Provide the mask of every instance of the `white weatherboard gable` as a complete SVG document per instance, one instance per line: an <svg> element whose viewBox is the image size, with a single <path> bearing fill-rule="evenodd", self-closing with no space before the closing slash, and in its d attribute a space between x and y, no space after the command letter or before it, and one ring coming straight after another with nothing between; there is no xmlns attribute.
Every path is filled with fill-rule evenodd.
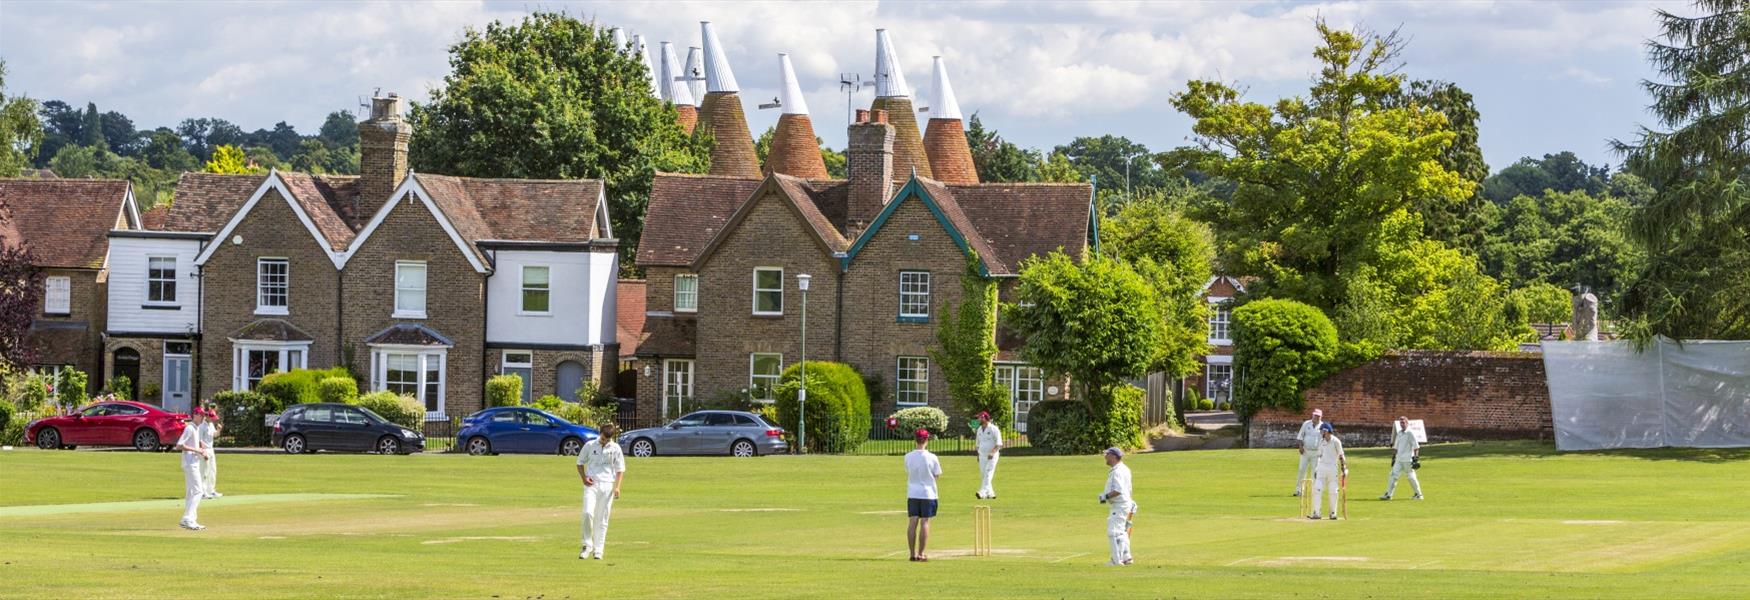
<svg viewBox="0 0 1750 600"><path fill-rule="evenodd" d="M586 346L614 343L617 334L614 295L617 278L617 254L610 252L583 252L502 248L491 251L496 270L487 280L487 343L508 344ZM533 315L521 312L522 270L526 266L548 267L550 311Z"/></svg>
<svg viewBox="0 0 1750 600"><path fill-rule="evenodd" d="M416 175L410 172L402 184L353 240L347 250L339 255L339 266L343 267L381 225L393 209L410 194L419 200L433 216L473 267L479 273L487 273L489 270L472 249L472 244L463 238L441 210L437 208L423 187L418 184Z"/></svg>
<svg viewBox="0 0 1750 600"><path fill-rule="evenodd" d="M107 330L111 332L185 334L198 329L197 309L200 292L200 278L196 276L194 259L200 251L200 240L185 238L110 237L109 241L110 269L107 291ZM147 308L147 273L149 258L168 257L176 260L176 299L174 303L153 304L153 308Z"/></svg>
<svg viewBox="0 0 1750 600"><path fill-rule="evenodd" d="M271 171L245 204L239 209L194 261L196 265L204 266L218 248L231 244L230 238L243 219L249 214L269 190L276 191L291 208L300 222L312 236L337 269L342 268L344 264L344 253L333 251L331 245L316 227L311 219L284 184L276 169Z"/></svg>

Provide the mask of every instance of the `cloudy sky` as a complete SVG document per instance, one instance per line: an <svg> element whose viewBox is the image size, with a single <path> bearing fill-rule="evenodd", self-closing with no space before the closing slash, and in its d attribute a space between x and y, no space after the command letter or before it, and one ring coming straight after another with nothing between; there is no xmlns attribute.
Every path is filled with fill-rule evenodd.
<svg viewBox="0 0 1750 600"><path fill-rule="evenodd" d="M838 85L839 73L872 73L875 28L889 28L913 88L927 88L931 56L944 56L962 107L1022 145L1048 148L1078 135L1121 134L1158 150L1189 143L1189 122L1166 101L1190 79L1219 79L1241 85L1258 101L1303 92L1313 73L1314 18L1377 29L1400 28L1411 41L1404 57L1411 78L1451 80L1474 94L1482 116L1481 143L1492 169L1522 157L1570 149L1593 163L1616 163L1605 143L1650 122L1637 81L1651 76L1641 45L1656 33L1655 8L1686 12L1685 4L1638 1L1540 2L1005 2L688 3L502 2L181 2L168 4L0 0L0 57L7 61L9 92L122 111L144 129L199 116L219 116L252 130L283 120L312 133L330 110L352 108L377 87L419 100L447 74L446 48L466 28L519 17L532 9L563 10L684 47L698 45L699 20L714 21L734 68L756 133L776 120L776 111L757 111L753 105L776 95L777 52L790 52L820 133L831 146L843 146L846 100ZM873 92L865 89L854 100L865 107Z"/></svg>

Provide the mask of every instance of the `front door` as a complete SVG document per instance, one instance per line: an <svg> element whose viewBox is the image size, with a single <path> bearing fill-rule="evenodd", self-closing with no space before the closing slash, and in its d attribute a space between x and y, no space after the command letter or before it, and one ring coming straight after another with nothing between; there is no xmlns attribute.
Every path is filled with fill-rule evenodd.
<svg viewBox="0 0 1750 600"><path fill-rule="evenodd" d="M170 354L168 344L163 363L162 407L171 412L188 413L192 407L191 402L191 357L186 354Z"/></svg>

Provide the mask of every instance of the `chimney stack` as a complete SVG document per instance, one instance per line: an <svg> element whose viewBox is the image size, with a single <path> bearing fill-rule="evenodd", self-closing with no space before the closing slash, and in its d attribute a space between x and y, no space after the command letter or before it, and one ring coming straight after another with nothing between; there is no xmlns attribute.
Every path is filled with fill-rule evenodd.
<svg viewBox="0 0 1750 600"><path fill-rule="evenodd" d="M788 55L779 53L780 89L779 103L782 113L777 123L764 168L765 173L778 173L810 179L824 179L828 177L811 122L808 109Z"/></svg>
<svg viewBox="0 0 1750 600"><path fill-rule="evenodd" d="M924 137L924 145L934 176L945 183L975 184L980 182L964 131L963 117L949 81L942 57L936 56L933 60L932 92L934 97L926 110L930 116Z"/></svg>
<svg viewBox="0 0 1750 600"><path fill-rule="evenodd" d="M668 91L663 98L672 103L678 114L677 120L687 134L691 134L698 119L697 107L689 85L690 81L680 80L684 76L671 43L661 41L660 46L661 65L658 76L661 88Z"/></svg>
<svg viewBox="0 0 1750 600"><path fill-rule="evenodd" d="M934 177L917 124L910 88L906 82L897 57L897 52L886 29L878 29L876 55L876 98L870 108L887 110L895 133L893 152L894 175L902 180L907 179L914 172L921 177L930 178Z"/></svg>
<svg viewBox="0 0 1750 600"><path fill-rule="evenodd" d="M847 168L848 194L847 235L853 238L860 234L880 212L890 198L895 175L894 146L896 128L886 122L888 114L885 110L857 110L855 121L848 128Z"/></svg>
<svg viewBox="0 0 1750 600"><path fill-rule="evenodd" d="M369 220L401 184L408 171L408 147L413 127L401 117L401 100L395 92L389 92L387 97L373 97L370 117L359 125L360 147L360 169L358 207L355 218Z"/></svg>
<svg viewBox="0 0 1750 600"><path fill-rule="evenodd" d="M707 90L703 103L699 109L699 120L694 133L705 132L714 139L709 174L753 178L761 177L759 163L738 94L739 88L722 47L710 22L700 22L704 47L704 68Z"/></svg>

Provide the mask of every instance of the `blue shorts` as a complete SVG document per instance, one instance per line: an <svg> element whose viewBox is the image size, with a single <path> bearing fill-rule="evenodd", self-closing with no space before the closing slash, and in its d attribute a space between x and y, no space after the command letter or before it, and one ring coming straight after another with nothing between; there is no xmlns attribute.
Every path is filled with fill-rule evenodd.
<svg viewBox="0 0 1750 600"><path fill-rule="evenodd" d="M938 501L934 499L926 499L908 498L907 505L907 512L909 517L932 518L936 516L938 507Z"/></svg>

